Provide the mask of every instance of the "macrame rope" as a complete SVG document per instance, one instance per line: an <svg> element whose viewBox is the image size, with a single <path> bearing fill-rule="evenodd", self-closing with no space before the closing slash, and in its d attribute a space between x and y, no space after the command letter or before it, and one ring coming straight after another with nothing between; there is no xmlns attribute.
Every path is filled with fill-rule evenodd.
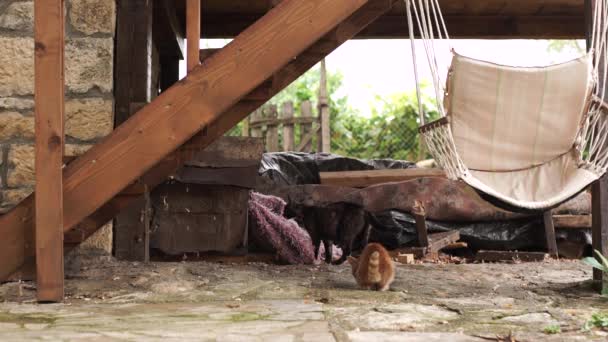
<svg viewBox="0 0 608 342"><path fill-rule="evenodd" d="M579 156L579 166L600 175L606 172L608 168L608 106L604 102L608 88L608 0L597 0L594 5L593 20L590 54L593 58L592 80L594 85L593 98L579 128L574 147ZM436 54L436 39L447 42L448 46L451 50L450 38L438 0L404 0L407 10L407 15L414 67L418 105L421 125L426 125L420 83L419 67L416 54L414 30L416 25L421 38L429 69L431 73L435 95L435 99L439 114L443 117L447 115L443 102L446 91ZM421 133L425 144L437 162L446 172L451 179L460 178L469 172L457 152L450 126L446 123L427 130Z"/></svg>

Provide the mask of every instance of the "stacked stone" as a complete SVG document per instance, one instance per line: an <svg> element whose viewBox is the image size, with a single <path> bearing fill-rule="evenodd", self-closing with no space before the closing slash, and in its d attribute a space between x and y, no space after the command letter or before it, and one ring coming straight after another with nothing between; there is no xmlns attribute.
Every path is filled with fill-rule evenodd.
<svg viewBox="0 0 608 342"><path fill-rule="evenodd" d="M66 91L65 114L66 156L80 155L113 130L113 60L115 21L115 0L66 0L66 32L65 65ZM0 0L0 214L6 212L34 190L34 54L33 27L33 1L13 0Z"/></svg>

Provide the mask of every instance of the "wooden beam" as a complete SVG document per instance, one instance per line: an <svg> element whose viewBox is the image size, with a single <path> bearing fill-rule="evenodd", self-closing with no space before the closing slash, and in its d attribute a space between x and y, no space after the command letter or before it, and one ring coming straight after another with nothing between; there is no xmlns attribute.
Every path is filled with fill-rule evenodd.
<svg viewBox="0 0 608 342"><path fill-rule="evenodd" d="M463 14L452 14L445 17L447 27L452 38L463 39L583 39L585 34L584 27L584 18L582 13L567 15L474 15L463 12ZM238 35L241 31L259 18L262 14L230 13L207 13L204 17L203 38L230 38ZM398 15L391 14L383 17L361 32L356 38L365 39L402 39L410 37L406 21L402 14ZM415 34L419 36L416 28Z"/></svg>
<svg viewBox="0 0 608 342"><path fill-rule="evenodd" d="M187 43L187 71L190 72L199 64L200 56L199 58L201 30L201 0L186 0L186 21Z"/></svg>
<svg viewBox="0 0 608 342"><path fill-rule="evenodd" d="M592 227L592 215L553 215L553 219L554 225L557 228L583 229L588 229Z"/></svg>
<svg viewBox="0 0 608 342"><path fill-rule="evenodd" d="M425 177L446 177L444 171L439 169L413 168L408 169L396 169L378 170L356 171L330 172L320 172L321 184L328 185L340 186L358 188L362 188L378 184L393 182L400 182Z"/></svg>
<svg viewBox="0 0 608 342"><path fill-rule="evenodd" d="M426 215L424 207L420 201L415 201L415 204L412 213L415 219L418 241L418 247L429 247L429 240L427 227L426 222Z"/></svg>
<svg viewBox="0 0 608 342"><path fill-rule="evenodd" d="M277 92L286 86L353 35L391 7L394 2L390 0L332 0L309 0L303 8L299 0L286 0L265 17L181 81L165 92L117 129L112 134L64 169L64 230L67 231L101 207L142 173L149 170L142 178L158 184L186 161L177 159L173 162L154 165L206 125L207 132L204 141L206 147L266 101L252 101L236 102L265 80L271 78ZM0 219L0 233L4 238L0 243L0 252L0 256L11 260L0 265L0 279L4 279L19 268L30 253L28 238L32 223L31 218L32 195ZM362 9L343 23L339 24L357 9ZM298 13L299 21L290 20L293 14ZM308 46L311 53L303 53ZM327 34L326 40L319 38ZM282 73L276 73L284 66Z"/></svg>
<svg viewBox="0 0 608 342"><path fill-rule="evenodd" d="M556 241L555 229L551 210L550 210L543 213L543 218L545 231L545 235L547 250L550 256L554 258L558 258L557 239Z"/></svg>
<svg viewBox="0 0 608 342"><path fill-rule="evenodd" d="M220 137L248 115L260 107L269 99L294 81L362 29L393 7L397 0L370 0L369 2L298 56L273 75L267 77L271 85L267 93L268 99L249 100L247 95L224 112L221 119L210 122L203 131L191 138L189 142L154 166L141 177L140 182L152 188L163 182L189 160L199 148L207 146ZM4 216L0 217L0 235L4 237L0 242L0 257L10 258L0 265L0 280L5 279L24 265L33 255L32 247L33 233L33 194ZM106 223L138 197L136 196L117 196L91 214L79 224L79 228L88 233L92 232ZM213 59L209 59L204 63L203 70ZM250 94L260 91L256 87ZM64 225L67 232L72 227ZM263 82L260 87L266 87Z"/></svg>
<svg viewBox="0 0 608 342"><path fill-rule="evenodd" d="M320 68L320 84L319 91L318 110L320 121L321 132L319 142L318 152L330 153L331 149L330 115L328 92L326 61L323 58Z"/></svg>
<svg viewBox="0 0 608 342"><path fill-rule="evenodd" d="M35 227L37 290L37 300L43 302L61 302L64 297L63 227L64 223L63 212L63 190L62 177L64 142L64 5L64 0L51 0L47 1L36 1L34 5L35 29L35 142L35 176L36 180L35 215Z"/></svg>
<svg viewBox="0 0 608 342"><path fill-rule="evenodd" d="M132 116L131 105L134 102L148 103L152 97L152 29L153 13L153 1L118 0L117 5L116 60L115 65L116 84L114 88L115 106L115 127L119 126Z"/></svg>

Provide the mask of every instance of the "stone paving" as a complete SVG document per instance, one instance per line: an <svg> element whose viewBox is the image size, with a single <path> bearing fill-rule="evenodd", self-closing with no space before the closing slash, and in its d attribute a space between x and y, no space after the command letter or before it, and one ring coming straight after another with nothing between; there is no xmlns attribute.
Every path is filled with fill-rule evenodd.
<svg viewBox="0 0 608 342"><path fill-rule="evenodd" d="M67 301L63 304L38 305L33 302L35 286L30 283L11 283L0 286L0 296L5 300L0 306L0 341L56 340L74 341L369 341L511 341L566 341L606 341L608 334L600 329L582 330L593 313L608 312L608 301L595 294L589 281L590 269L577 262L552 262L524 264L400 265L392 291L384 293L364 291L356 288L347 266L278 266L261 264L231 265L197 262L140 264L117 262L110 258L80 262L67 270ZM546 334L544 329L551 326L559 327L560 333Z"/></svg>

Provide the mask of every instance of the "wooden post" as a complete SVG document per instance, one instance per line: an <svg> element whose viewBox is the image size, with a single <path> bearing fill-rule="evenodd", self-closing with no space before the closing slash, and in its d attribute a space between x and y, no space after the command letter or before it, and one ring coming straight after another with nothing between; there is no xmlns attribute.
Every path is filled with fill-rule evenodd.
<svg viewBox="0 0 608 342"><path fill-rule="evenodd" d="M199 53L200 49L201 25L201 0L187 0L187 5L186 14L187 18L186 22L187 24L186 28L187 44L187 71L191 72L195 67L199 65L200 61Z"/></svg>
<svg viewBox="0 0 608 342"><path fill-rule="evenodd" d="M330 115L329 101L328 96L326 63L324 58L321 62L320 77L320 83L318 104L319 114L319 122L321 126L320 133L319 149L317 150L320 152L330 153L331 149Z"/></svg>
<svg viewBox="0 0 608 342"><path fill-rule="evenodd" d="M558 252L554 224L551 210L547 210L543 215L545 231L545 236L546 240L547 250L550 256L554 258L558 258Z"/></svg>
<svg viewBox="0 0 608 342"><path fill-rule="evenodd" d="M593 183L592 188L592 245L593 249L598 251L608 257L608 176L604 175L601 179ZM591 47L591 43L593 20L593 9L595 4L595 0L585 0L586 41L588 51ZM597 289L602 291L604 287L608 289L608 281L601 270L593 269L593 278Z"/></svg>
<svg viewBox="0 0 608 342"><path fill-rule="evenodd" d="M310 135L312 131L312 122L308 123L302 123L300 130L300 140L301 150L298 152L312 152L312 138L308 143L302 144L306 139L308 135ZM301 103L301 117L307 119L305 118L313 119L312 109L312 105L310 101L305 101Z"/></svg>
<svg viewBox="0 0 608 342"><path fill-rule="evenodd" d="M35 33L35 175L36 182L35 211L35 226L37 285L37 299L41 302L61 302L64 298L63 226L63 190L62 175L64 143L64 1L60 0L34 1Z"/></svg>
<svg viewBox="0 0 608 342"><path fill-rule="evenodd" d="M242 136L245 137L249 137L250 135L250 119L251 118L247 117L241 122L243 122L242 129Z"/></svg>
<svg viewBox="0 0 608 342"><path fill-rule="evenodd" d="M266 118L268 120L266 139L267 152L278 152L279 150L278 122L277 121L278 118L277 107L276 105L269 105L267 109Z"/></svg>
<svg viewBox="0 0 608 342"><path fill-rule="evenodd" d="M117 4L116 62L115 67L116 82L114 91L115 105L114 123L116 128L126 121L135 113L131 111L132 103L146 103L152 100L152 84L153 10L154 1L141 1L119 0ZM166 75L161 75L163 87L168 87L170 82L164 77L171 78Z"/></svg>
<svg viewBox="0 0 608 342"><path fill-rule="evenodd" d="M426 216L425 209L421 202L415 200L415 204L412 211L415 219L418 239L419 247L429 247L429 242L428 233L426 223Z"/></svg>
<svg viewBox="0 0 608 342"><path fill-rule="evenodd" d="M250 120L251 134L252 137L262 137L262 130L261 126L257 125L260 120L262 117L261 115L263 108L260 108L252 113L250 116Z"/></svg>
<svg viewBox="0 0 608 342"><path fill-rule="evenodd" d="M293 119L294 115L294 109L293 102L290 101L283 103L281 114L282 119L286 120L283 124L283 151L294 151L294 126L293 122L287 121Z"/></svg>

